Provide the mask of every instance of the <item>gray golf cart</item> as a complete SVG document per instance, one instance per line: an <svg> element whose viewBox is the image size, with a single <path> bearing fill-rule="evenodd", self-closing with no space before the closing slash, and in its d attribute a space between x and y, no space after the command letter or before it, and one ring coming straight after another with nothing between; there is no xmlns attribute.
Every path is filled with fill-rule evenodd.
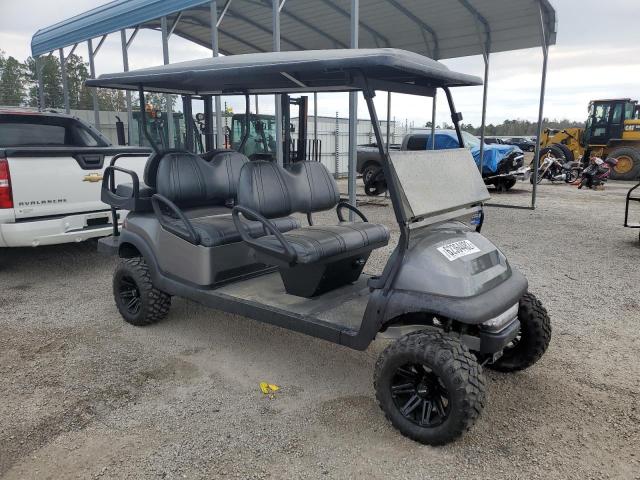
<svg viewBox="0 0 640 480"><path fill-rule="evenodd" d="M373 99L376 89L432 97L438 87L445 92L459 141L463 144L450 87L481 84L479 78L454 72L437 62L413 53L392 49L371 49L264 53L212 58L108 75L86 82L90 86L139 90L143 110L145 91L168 92L185 96L280 94L360 91L364 95L381 157L399 233L397 244L380 276L362 273L371 252L389 243L388 227L370 222L355 206L341 201L336 182L320 161L285 161L286 168L273 161L250 161L237 151L219 150L199 156L186 151L155 151L148 159L143 180L112 162L104 174L102 197L112 208L129 210L122 229L100 243L100 249L122 257L113 277L114 301L127 323L146 326L162 319L168 314L172 296L181 296L222 311L238 314L363 351L378 335L395 338L377 361L374 382L377 400L388 419L403 434L424 444L444 444L458 437L474 423L485 403L484 366L506 372L531 367L544 353L550 340L551 326L546 310L528 290L527 281L492 243L480 234L483 219L482 204L490 196L467 148L443 151L385 152ZM329 225L314 225L313 213L335 209L337 220ZM115 174L132 177L125 183L117 183ZM345 212L352 211L359 221L346 221Z"/></svg>

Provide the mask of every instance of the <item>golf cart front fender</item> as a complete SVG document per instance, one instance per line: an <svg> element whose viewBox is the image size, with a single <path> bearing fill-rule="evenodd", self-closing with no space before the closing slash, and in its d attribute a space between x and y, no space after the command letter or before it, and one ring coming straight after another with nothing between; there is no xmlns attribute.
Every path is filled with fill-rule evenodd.
<svg viewBox="0 0 640 480"><path fill-rule="evenodd" d="M383 322L387 322L401 314L423 312L469 324L480 324L502 313L514 305L527 290L528 286L526 278L510 266L505 256L492 242L463 223L457 222L448 222L423 228L412 232L410 244L402 259L386 304Z"/></svg>
<svg viewBox="0 0 640 480"><path fill-rule="evenodd" d="M384 325L403 315L411 313L424 313L441 318L446 318L467 324L481 324L501 314L518 302L528 288L528 282L522 274L514 270L509 278L490 290L472 297L450 297L424 292L396 290L390 293L386 306L382 323Z"/></svg>

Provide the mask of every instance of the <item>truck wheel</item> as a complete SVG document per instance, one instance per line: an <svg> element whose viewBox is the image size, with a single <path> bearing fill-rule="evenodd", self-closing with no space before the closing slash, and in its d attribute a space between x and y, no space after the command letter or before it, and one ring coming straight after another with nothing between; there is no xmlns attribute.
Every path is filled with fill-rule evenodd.
<svg viewBox="0 0 640 480"><path fill-rule="evenodd" d="M532 293L526 293L520 300L518 315L520 323L520 331L518 336L505 348L502 356L496 362L486 365L491 369L504 372L511 372L525 369L536 363L544 354L549 344L551 337L551 323L547 312L540 301Z"/></svg>
<svg viewBox="0 0 640 480"><path fill-rule="evenodd" d="M153 286L147 265L142 257L123 259L116 269L113 280L113 292L117 308L123 317L128 323L138 326L144 326L158 322L168 314L171 302L171 296L157 289Z"/></svg>
<svg viewBox="0 0 640 480"><path fill-rule="evenodd" d="M640 174L640 151L632 147L620 147L613 150L609 153L608 157L617 159L618 163L611 170L611 179L616 180L636 180Z"/></svg>
<svg viewBox="0 0 640 480"><path fill-rule="evenodd" d="M496 182L495 185L497 192L502 193L503 193L511 189L516 183L516 179L511 178L509 179L501 179Z"/></svg>
<svg viewBox="0 0 640 480"><path fill-rule="evenodd" d="M431 445L442 445L454 440L473 425L483 409L485 400L485 389L483 371L476 359L462 343L439 332L422 331L404 336L387 347L380 356L376 364L374 382L377 400L387 419L404 435L418 442Z"/></svg>
<svg viewBox="0 0 640 480"><path fill-rule="evenodd" d="M379 167L374 167L373 171L364 185L364 191L367 196L376 196L386 192L387 186L385 178L382 169Z"/></svg>

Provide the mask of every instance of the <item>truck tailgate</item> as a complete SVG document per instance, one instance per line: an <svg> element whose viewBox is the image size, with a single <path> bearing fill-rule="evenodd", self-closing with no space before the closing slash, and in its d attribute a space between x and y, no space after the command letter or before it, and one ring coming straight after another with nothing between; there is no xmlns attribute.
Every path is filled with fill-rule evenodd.
<svg viewBox="0 0 640 480"><path fill-rule="evenodd" d="M22 151L17 155L13 156L7 151L16 220L28 218L61 215L75 213L105 210L109 207L100 201L100 195L102 175L113 154L106 154L101 166L97 165L93 168L87 165L81 166L72 153L65 155L57 151L55 156L47 156L45 152L39 154ZM119 167L135 171L142 182L146 157L122 157L116 162ZM126 174L118 172L115 182L131 182Z"/></svg>

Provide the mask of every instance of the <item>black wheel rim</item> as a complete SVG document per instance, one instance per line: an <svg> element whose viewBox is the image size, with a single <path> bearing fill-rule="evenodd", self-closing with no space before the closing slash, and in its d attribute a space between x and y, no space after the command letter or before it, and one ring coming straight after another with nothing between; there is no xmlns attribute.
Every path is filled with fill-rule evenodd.
<svg viewBox="0 0 640 480"><path fill-rule="evenodd" d="M141 305L141 299L140 292L134 280L131 277L125 276L121 278L118 290L120 300L125 309L131 314L135 315L140 311Z"/></svg>
<svg viewBox="0 0 640 480"><path fill-rule="evenodd" d="M435 372L426 365L415 363L410 363L397 368L392 378L390 387L392 399L399 412L404 418L421 427L431 428L441 425L449 416L451 405L449 394L441 380Z"/></svg>
<svg viewBox="0 0 640 480"><path fill-rule="evenodd" d="M366 169L364 173L363 178L364 183L368 183L371 178L372 178L374 171L371 169Z"/></svg>

